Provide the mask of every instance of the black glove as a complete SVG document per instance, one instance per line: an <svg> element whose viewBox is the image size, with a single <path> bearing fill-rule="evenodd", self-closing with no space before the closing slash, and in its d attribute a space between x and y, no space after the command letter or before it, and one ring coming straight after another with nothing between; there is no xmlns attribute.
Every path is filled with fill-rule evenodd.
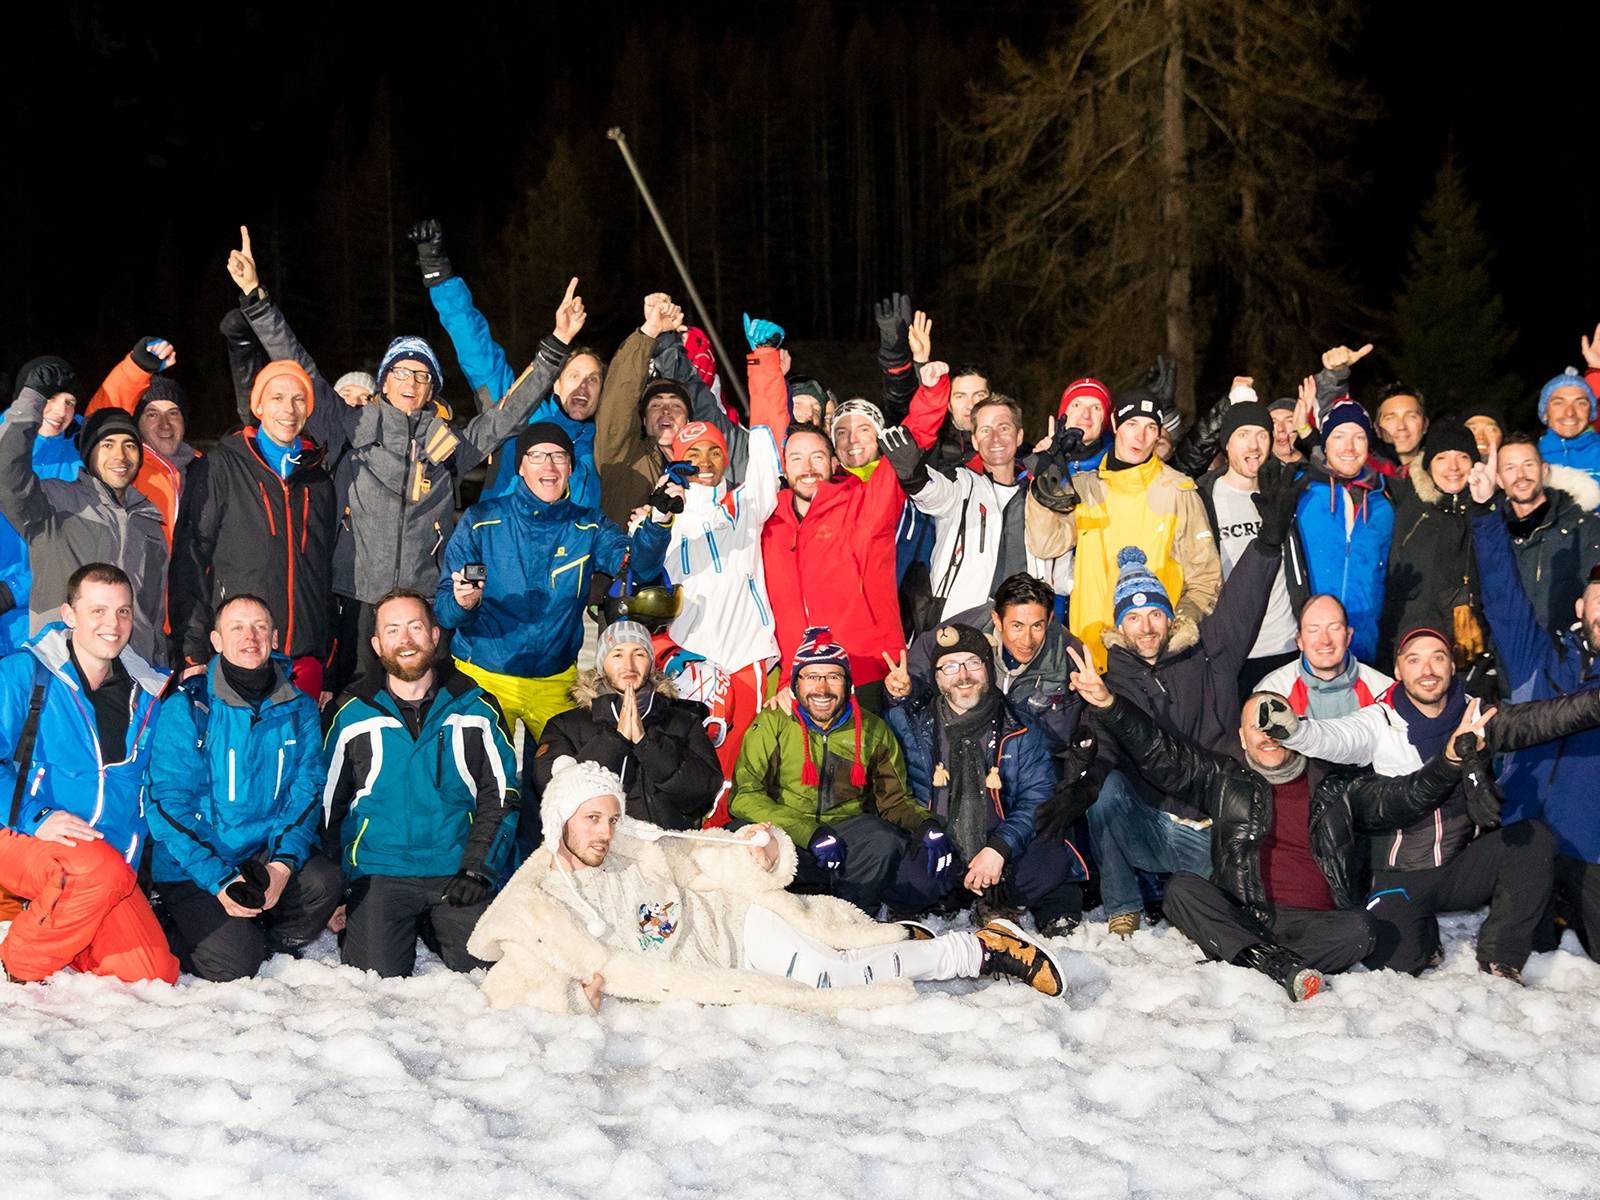
<svg viewBox="0 0 1600 1200"><path fill-rule="evenodd" d="M419 222L410 229L408 238L417 248L418 262L425 285L431 288L453 277L453 270L444 250L442 227L437 219L428 219Z"/></svg>
<svg viewBox="0 0 1600 1200"><path fill-rule="evenodd" d="M921 490L928 477L923 451L916 443L903 425L886 427L880 436L879 444L883 458L888 461L895 474L908 494L913 494Z"/></svg>
<svg viewBox="0 0 1600 1200"><path fill-rule="evenodd" d="M154 334L139 338L130 352L130 357L136 366L142 370L152 374L158 373L164 369L164 365L161 360L151 353L147 347L150 343L164 340Z"/></svg>
<svg viewBox="0 0 1600 1200"><path fill-rule="evenodd" d="M1037 835L1053 840L1063 839L1092 806L1098 795L1098 788L1088 776L1098 754L1098 742L1088 726L1080 726L1063 758L1060 780L1051 796L1037 811L1035 823Z"/></svg>
<svg viewBox="0 0 1600 1200"><path fill-rule="evenodd" d="M1261 698L1258 702L1255 717L1255 727L1275 740L1280 742L1292 736L1298 728L1299 718L1285 700L1280 697L1268 695Z"/></svg>
<svg viewBox="0 0 1600 1200"><path fill-rule="evenodd" d="M456 874L447 885L440 899L452 907L465 907L482 903L488 896L491 884L486 877L475 871L463 869Z"/></svg>
<svg viewBox="0 0 1600 1200"><path fill-rule="evenodd" d="M1158 354L1152 367L1147 371L1140 384L1143 389L1160 402L1163 409L1170 409L1173 405L1176 393L1177 380L1175 362L1163 354Z"/></svg>
<svg viewBox="0 0 1600 1200"><path fill-rule="evenodd" d="M910 296L897 292L877 302L874 308L874 318L878 328L880 340L879 359L910 360L908 330L912 317Z"/></svg>
<svg viewBox="0 0 1600 1200"><path fill-rule="evenodd" d="M1277 550L1283 546L1296 515L1299 499L1309 483L1309 475L1295 473L1292 468L1269 470L1265 463L1258 477L1258 492L1254 498L1257 509L1262 519L1257 538L1263 545Z"/></svg>
<svg viewBox="0 0 1600 1200"><path fill-rule="evenodd" d="M258 910L264 906L266 891L272 881L265 865L257 860L251 859L239 865L236 871L240 877L228 885L225 890L228 897L242 908Z"/></svg>
<svg viewBox="0 0 1600 1200"><path fill-rule="evenodd" d="M1034 478L1029 488L1030 493L1047 509L1062 514L1070 514L1078 505L1080 497L1071 481L1071 473L1066 462L1054 454L1053 447L1036 466Z"/></svg>
<svg viewBox="0 0 1600 1200"><path fill-rule="evenodd" d="M1479 746L1477 735L1464 733L1457 736L1454 748L1461 761L1463 790L1466 798L1468 816L1480 829L1492 829L1501 825L1501 808L1503 797L1498 787L1485 747Z"/></svg>
<svg viewBox="0 0 1600 1200"><path fill-rule="evenodd" d="M82 402L86 397L79 385L75 370L63 359L56 356L45 356L28 361L20 370L17 377L16 392L18 397L24 388L32 388L48 399L62 392L69 393Z"/></svg>

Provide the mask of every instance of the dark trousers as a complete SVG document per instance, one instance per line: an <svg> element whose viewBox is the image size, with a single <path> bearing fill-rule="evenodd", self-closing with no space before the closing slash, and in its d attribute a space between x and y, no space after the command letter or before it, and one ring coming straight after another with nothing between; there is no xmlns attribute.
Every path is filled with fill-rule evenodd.
<svg viewBox="0 0 1600 1200"><path fill-rule="evenodd" d="M347 923L341 948L343 963L387 977L401 977L413 974L418 936L454 971L466 971L489 965L467 953L466 942L488 904L454 907L440 899L452 876L414 877L365 876L353 882L347 902Z"/></svg>
<svg viewBox="0 0 1600 1200"><path fill-rule="evenodd" d="M827 823L828 827L843 843L846 849L843 865L835 870L824 870L806 847L797 847L798 869L790 890L813 894L830 894L854 904L870 915L876 915L886 890L894 880L906 848L906 835L874 814L864 814Z"/></svg>
<svg viewBox="0 0 1600 1200"><path fill-rule="evenodd" d="M1040 927L1062 916L1081 917L1083 909L1082 885L1072 878L1076 861L1072 851L1059 840L1035 838L1018 859L1006 861L996 897L1007 907L1030 909ZM908 848L892 886L883 895L893 912L922 913L970 898L962 895L962 882L968 865L953 847L954 867L943 884L928 873L926 856L919 843Z"/></svg>
<svg viewBox="0 0 1600 1200"><path fill-rule="evenodd" d="M278 952L294 953L319 936L340 901L342 882L338 865L315 853L288 881L276 905L253 918L229 916L216 895L189 881L157 884L164 930L184 972L212 981L223 982L255 976L266 958Z"/></svg>
<svg viewBox="0 0 1600 1200"><path fill-rule="evenodd" d="M1585 950L1591 958L1600 961L1600 865L1558 854L1554 861L1554 902L1556 910L1562 914L1571 928L1576 932Z"/></svg>
<svg viewBox="0 0 1600 1200"><path fill-rule="evenodd" d="M1553 881L1554 837L1542 823L1525 821L1481 835L1442 867L1410 871L1376 870L1366 907L1376 924L1377 942L1365 964L1371 969L1390 969L1418 975L1440 948L1440 932L1435 913L1471 910L1488 903L1489 913L1478 936L1477 957L1480 964L1498 963L1522 969L1532 949L1535 935L1549 904Z"/></svg>
<svg viewBox="0 0 1600 1200"><path fill-rule="evenodd" d="M1215 884L1190 873L1177 873L1168 882L1164 910L1167 920L1187 935L1210 959L1232 963L1250 946L1275 944L1294 952L1309 965L1325 973L1338 973L1361 961L1370 953L1374 939L1373 924L1367 913L1359 910L1317 911L1280 907L1269 913L1266 921Z"/></svg>

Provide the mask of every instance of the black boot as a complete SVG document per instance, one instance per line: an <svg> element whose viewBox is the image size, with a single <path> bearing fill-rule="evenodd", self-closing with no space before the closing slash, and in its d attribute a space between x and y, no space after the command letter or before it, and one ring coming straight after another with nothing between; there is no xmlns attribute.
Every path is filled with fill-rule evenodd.
<svg viewBox="0 0 1600 1200"><path fill-rule="evenodd" d="M1246 948L1237 955L1232 963L1263 973L1281 985L1292 1000L1297 1002L1308 999L1320 991L1324 982L1321 974L1288 949L1274 944L1256 944Z"/></svg>

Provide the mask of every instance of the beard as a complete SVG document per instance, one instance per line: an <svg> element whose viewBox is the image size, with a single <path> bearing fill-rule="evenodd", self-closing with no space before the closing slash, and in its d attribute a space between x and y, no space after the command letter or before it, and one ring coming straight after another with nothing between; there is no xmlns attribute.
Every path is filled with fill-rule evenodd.
<svg viewBox="0 0 1600 1200"><path fill-rule="evenodd" d="M434 656L428 653L425 648L418 646L413 642L397 647L393 654L379 656L379 660L388 675L405 682L414 682L420 679L432 669ZM408 663L398 657L399 650L416 649L420 651L417 658Z"/></svg>

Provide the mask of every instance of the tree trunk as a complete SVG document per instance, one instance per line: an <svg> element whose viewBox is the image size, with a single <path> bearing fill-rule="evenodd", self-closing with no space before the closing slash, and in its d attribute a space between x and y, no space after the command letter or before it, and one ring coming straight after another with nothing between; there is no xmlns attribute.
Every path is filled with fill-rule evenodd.
<svg viewBox="0 0 1600 1200"><path fill-rule="evenodd" d="M1177 402L1185 418L1192 419L1195 413L1195 365L1192 290L1193 247L1187 191L1187 144L1185 122L1183 0L1162 0L1168 39L1163 76L1161 163L1163 195L1163 226L1167 246L1166 313L1167 350L1177 366Z"/></svg>
<svg viewBox="0 0 1600 1200"><path fill-rule="evenodd" d="M1236 348L1243 353L1243 364L1234 368L1235 372L1262 377L1267 367L1264 334L1265 315L1262 311L1258 273L1260 269L1260 234L1259 177L1251 152L1250 139L1253 123L1243 81L1248 76L1249 66L1245 43L1245 0L1234 0L1235 35L1234 48L1239 80L1230 90L1234 109L1232 124L1236 143L1235 170L1238 183L1240 261L1237 265L1240 286L1238 322L1243 331L1243 344Z"/></svg>

